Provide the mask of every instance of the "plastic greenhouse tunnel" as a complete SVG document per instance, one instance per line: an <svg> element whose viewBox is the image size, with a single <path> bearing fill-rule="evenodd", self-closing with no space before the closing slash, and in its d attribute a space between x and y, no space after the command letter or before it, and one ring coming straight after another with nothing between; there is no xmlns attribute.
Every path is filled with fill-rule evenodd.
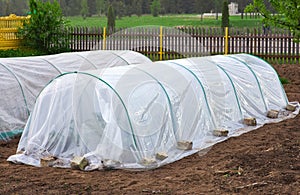
<svg viewBox="0 0 300 195"><path fill-rule="evenodd" d="M27 164L39 167L45 165L45 159L53 159L46 162L47 166L71 168L75 158L84 159L85 163L79 168L83 170L90 170L111 168L122 169L152 169L173 162L232 137L258 128L267 123L275 122L294 117L299 113L299 102L289 102L275 70L266 62L256 57L245 54L235 55L215 56L183 59L158 62L152 62L135 65L113 67L100 70L76 71L61 74L50 82L41 92L18 145L17 154L9 157L8 161ZM287 105L292 106L295 110L287 109Z"/></svg>
<svg viewBox="0 0 300 195"><path fill-rule="evenodd" d="M1 77L0 82L0 103L0 140L9 140L10 137L17 133L21 133L33 108L36 98L45 85L57 76L63 73L73 71L81 71L101 69L110 67L121 66L132 64L137 64L151 62L151 60L139 53L131 51L104 51L96 50L98 51L79 52L65 53L54 55L29 57L7 58L0 58L0 73Z"/></svg>

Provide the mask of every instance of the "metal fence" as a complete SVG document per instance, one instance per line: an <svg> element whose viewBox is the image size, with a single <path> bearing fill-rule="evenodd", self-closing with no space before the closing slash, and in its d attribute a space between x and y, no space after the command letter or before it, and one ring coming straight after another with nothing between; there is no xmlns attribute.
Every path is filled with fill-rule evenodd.
<svg viewBox="0 0 300 195"><path fill-rule="evenodd" d="M105 28L95 27L91 28L79 27L74 27L70 29L70 38L72 51L83 51L99 49L116 50L134 50L149 56L152 60L167 59L172 59L186 57L191 57L220 54L224 54L227 47L228 54L241 53L246 53L258 56L274 63L284 63L299 64L300 58L300 43L293 42L293 36L289 31L281 29L256 28L252 29L244 28L242 29L230 28L227 36L222 28L181 27L171 28L167 27L148 26L144 27L138 27L134 28L118 29L113 33L107 32Z"/></svg>
<svg viewBox="0 0 300 195"><path fill-rule="evenodd" d="M22 26L24 21L28 21L30 17L31 16L25 16L27 17L21 16L16 16L15 14L11 14L11 15L4 17L0 17L0 50L13 49L18 48L20 44L20 40L16 35L17 32L19 27Z"/></svg>

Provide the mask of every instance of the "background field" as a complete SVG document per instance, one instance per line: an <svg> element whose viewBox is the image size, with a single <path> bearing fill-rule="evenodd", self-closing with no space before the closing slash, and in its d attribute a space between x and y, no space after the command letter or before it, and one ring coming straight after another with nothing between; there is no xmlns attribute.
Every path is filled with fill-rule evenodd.
<svg viewBox="0 0 300 195"><path fill-rule="evenodd" d="M190 14L182 14L180 15L169 15L154 17L151 15L144 15L140 17L134 15L130 17L124 17L120 19L116 18L116 27L118 28L133 27L137 26L154 25L171 27L178 26L190 26L213 27L221 27L221 17L219 16L217 21L214 16L209 18L205 17L202 21L200 15ZM107 18L104 16L98 16L88 17L84 20L80 15L75 17L68 17L66 18L71 26L100 27L107 26ZM241 16L230 16L230 26L233 27L240 28L244 27L246 28L261 27L262 25L261 18L256 18L258 19L248 17L241 20Z"/></svg>

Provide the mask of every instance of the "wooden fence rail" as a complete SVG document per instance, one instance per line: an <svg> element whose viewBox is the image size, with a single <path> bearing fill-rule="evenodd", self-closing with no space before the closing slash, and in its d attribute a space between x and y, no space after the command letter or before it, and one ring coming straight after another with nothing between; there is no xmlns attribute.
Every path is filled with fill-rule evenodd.
<svg viewBox="0 0 300 195"><path fill-rule="evenodd" d="M141 27L122 29L117 29L114 33L104 32L105 28L95 27L90 28L78 27L71 27L70 32L71 51L84 51L100 49L115 50L133 50L145 54L154 60L165 59L172 59L186 57L192 57L219 54L224 54L225 50L225 45L224 30L220 28L182 27L173 28L163 27L149 27ZM293 37L289 31L280 29L264 29L260 28L248 29L247 28L241 29L229 28L228 54L241 53L249 53L263 58L274 63L283 63L300 64L300 43L293 42Z"/></svg>

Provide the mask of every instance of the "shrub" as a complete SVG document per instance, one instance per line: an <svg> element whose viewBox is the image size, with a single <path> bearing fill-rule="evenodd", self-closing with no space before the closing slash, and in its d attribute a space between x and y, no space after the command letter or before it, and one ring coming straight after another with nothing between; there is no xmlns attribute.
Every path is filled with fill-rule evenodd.
<svg viewBox="0 0 300 195"><path fill-rule="evenodd" d="M21 57L32 56L45 55L46 53L40 51L29 49L11 49L7 50L0 50L0 58L11 57Z"/></svg>
<svg viewBox="0 0 300 195"><path fill-rule="evenodd" d="M18 29L18 36L23 39L23 45L30 48L49 54L60 53L60 52L69 51L69 45L66 21L63 18L62 11L58 2L54 0L52 4L50 1L44 3L43 1L39 0L30 0L30 9L31 17L29 22L25 22L22 27Z"/></svg>

